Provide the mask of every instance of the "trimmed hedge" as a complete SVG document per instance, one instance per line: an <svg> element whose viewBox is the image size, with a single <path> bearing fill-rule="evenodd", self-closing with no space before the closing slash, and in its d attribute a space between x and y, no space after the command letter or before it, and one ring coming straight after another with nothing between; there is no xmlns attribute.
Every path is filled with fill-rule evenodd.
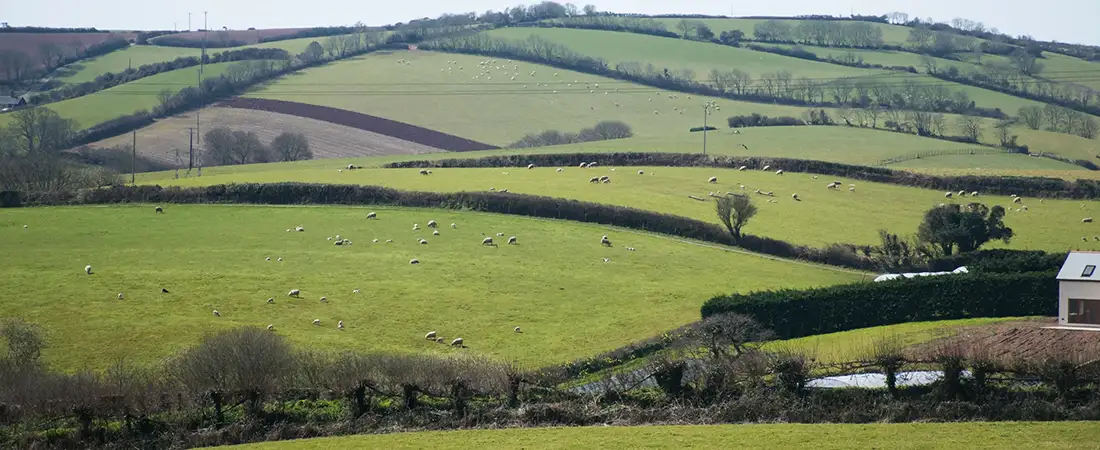
<svg viewBox="0 0 1100 450"><path fill-rule="evenodd" d="M766 327L776 331L780 340L878 326L912 322L989 317L1054 316L1057 312L1058 285L1053 272L1032 272L1015 274L961 274L842 285L816 289L767 291L716 297L707 301L702 308L703 318L722 313L737 313L751 316Z"/></svg>
<svg viewBox="0 0 1100 450"><path fill-rule="evenodd" d="M950 271L965 265L971 272L992 273L1019 273L1023 272L1058 271L1065 261L1067 253L1049 253L1037 250L990 249L970 252L939 258L929 261L928 266L928 271Z"/></svg>
<svg viewBox="0 0 1100 450"><path fill-rule="evenodd" d="M472 168L495 167L525 167L529 164L540 166L576 166L581 162L597 161L602 165L627 166L710 167L733 169L744 165L750 168L761 168L767 165L780 168L787 172L804 172L850 178L865 181L947 191L977 191L987 194L1035 197L1087 199L1100 197L1100 181L1081 179L1072 182L1056 178L1027 177L957 176L952 177L938 176L881 168L811 160L750 156L745 157L676 153L625 152L621 153L584 153L509 155L478 158L406 161L385 164L384 168Z"/></svg>

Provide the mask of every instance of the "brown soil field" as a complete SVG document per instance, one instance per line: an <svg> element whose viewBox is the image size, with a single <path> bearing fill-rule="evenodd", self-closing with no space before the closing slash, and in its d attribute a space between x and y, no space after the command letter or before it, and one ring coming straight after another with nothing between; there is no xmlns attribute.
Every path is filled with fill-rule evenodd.
<svg viewBox="0 0 1100 450"><path fill-rule="evenodd" d="M248 44L257 44L262 39L289 35L308 28L279 28L277 29L239 30L216 30L212 29L205 33L201 31L195 31L179 33L168 35L177 38L192 41L198 44L202 42L203 37L206 33L207 42L242 41ZM158 38L151 39L150 44L155 44Z"/></svg>
<svg viewBox="0 0 1100 450"><path fill-rule="evenodd" d="M498 147L421 127L380 117L334 108L288 101L253 98L238 98L222 101L222 105L231 107L269 111L309 118L369 131L436 148L454 152L497 149Z"/></svg>
<svg viewBox="0 0 1100 450"><path fill-rule="evenodd" d="M37 68L42 65L39 49L41 45L48 43L56 44L66 49L75 48L83 49L89 46L101 43L112 37L121 37L125 39L133 39L137 33L129 32L74 33L16 33L0 33L0 51L11 50L24 52L31 57Z"/></svg>
<svg viewBox="0 0 1100 450"><path fill-rule="evenodd" d="M944 346L957 346L967 354L978 354L996 361L1009 363L1016 360L1027 360L1052 355L1093 359L1100 348L1100 331L1083 331L1045 328L1057 325L1057 319L1051 318L963 328L953 335L912 348L915 355L934 355L936 351Z"/></svg>
<svg viewBox="0 0 1100 450"><path fill-rule="evenodd" d="M306 135L315 159L389 155L435 153L443 150L376 133L308 118L265 111L214 106L204 109L200 113L202 133L214 127L223 126L235 131L255 132L264 143L269 143L279 134L285 131L302 133ZM191 112L160 120L149 126L137 131L137 151L143 156L163 163L176 164L176 148L186 166L189 144L188 128L195 126L195 113ZM91 143L90 147L105 148L120 146L129 148L133 139L130 133Z"/></svg>

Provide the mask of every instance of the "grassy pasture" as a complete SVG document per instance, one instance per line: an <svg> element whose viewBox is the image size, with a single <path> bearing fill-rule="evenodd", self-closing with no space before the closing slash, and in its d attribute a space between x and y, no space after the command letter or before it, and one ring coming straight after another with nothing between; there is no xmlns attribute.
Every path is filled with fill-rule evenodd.
<svg viewBox="0 0 1100 450"><path fill-rule="evenodd" d="M129 48L113 52L94 58L79 61L62 69L56 77L67 83L80 83L94 80L98 76L108 72L119 73L130 67L136 68L142 65L173 60L179 57L201 56L201 49L193 48L170 47L150 45L134 45ZM301 38L239 47L223 48L207 48L207 54L211 54L251 47L258 48L282 48L293 54L301 53L312 41L321 41L325 38Z"/></svg>
<svg viewBox="0 0 1100 450"><path fill-rule="evenodd" d="M741 448L803 449L809 447L821 449L879 448L902 449L954 448L991 449L1056 449L1093 448L1100 437L1100 429L1090 422L1005 422L989 423L966 423L842 424L768 424L677 426L621 426L444 431L363 435L270 442L226 447L246 450L375 449L466 449L471 448L536 449L615 448L650 449L674 449L697 448L718 449Z"/></svg>
<svg viewBox="0 0 1100 450"><path fill-rule="evenodd" d="M814 180L810 174L789 173L782 176L758 170L741 172L728 169L655 167L623 167L612 173L610 166L593 169L566 168L561 174L549 167L528 170L523 168L439 169L430 177L418 175L416 169L366 169L340 173L337 165L307 169L296 166L281 170L278 165L269 165L270 171L209 173L200 178L143 180L143 183L185 186L233 183L294 181L320 183L379 185L415 191L457 192L507 188L510 192L567 198L625 206L685 216L716 223L713 201L693 201L689 195L707 198L709 192L739 192L742 183L750 194L756 189L774 192L777 203L767 203L768 196L753 195L760 212L746 228L746 232L785 240L793 243L820 246L838 242L877 245L879 228L906 235L914 233L925 211L940 203L969 203L970 197L946 199L943 192L822 176ZM1100 250L1100 241L1092 240L1100 231L1096 224L1080 223L1083 217L1097 217L1100 204L1094 201L1048 200L1029 199L1022 204L1015 204L1005 222L1019 234L1008 246L996 242L992 247L1062 251L1072 247L1087 250ZM834 179L857 186L856 192L827 190L825 185ZM988 205L1012 205L1009 197L983 195L979 201ZM612 184L593 185L587 182L591 176L611 175ZM710 176L718 176L718 184L706 183ZM796 192L802 201L790 199ZM1014 211L1026 205L1030 211ZM1088 236L1089 242L1081 242L1081 236ZM637 169L645 170L645 175L637 175Z"/></svg>
<svg viewBox="0 0 1100 450"><path fill-rule="evenodd" d="M763 257L594 225L465 212L378 208L379 220L366 220L364 208L166 205L164 215L155 215L151 204L119 207L67 207L0 210L0 240L11 257L0 260L0 289L21 294L0 304L0 317L22 317L43 327L49 346L44 355L54 367L65 370L106 367L121 357L147 364L197 340L205 332L239 326L270 325L296 343L317 348L449 353L452 348L423 340L424 333L436 329L442 337L462 336L472 351L530 366L563 362L618 347L698 319L701 301L719 293L783 287L804 287L858 281L861 274ZM482 234L505 233L498 248L481 246ZM355 244L340 248L325 238L338 234ZM433 236L426 226L429 219L442 223L441 236ZM608 249L598 244L601 235L608 234L617 246ZM303 291L301 300L285 296L294 287ZM519 245L502 245L511 234L519 237ZM83 274L85 264L92 264L94 275ZM284 231L299 225L306 227L302 233ZM412 232L412 223L419 223L425 230ZM347 329L336 330L336 321L343 320ZM523 326L524 334L512 333L513 326Z"/></svg>
<svg viewBox="0 0 1100 450"><path fill-rule="evenodd" d="M525 39L531 35L562 44L571 49L586 55L605 59L613 66L617 63L629 61L652 64L659 70L666 68L671 70L691 69L698 81L707 81L711 69L726 71L738 69L751 74L757 87L762 86L759 80L763 74L786 70L796 78L807 77L823 84L838 78L857 78L872 83L888 84L899 88L908 80L927 85L946 85L950 91L965 91L978 106L996 108L1013 113L1021 106L1044 105L1040 103L984 89L943 81L930 76L873 69L852 68L845 66L702 42L629 33L555 28L505 28L486 32L492 36L514 39ZM820 48L806 47L810 51L820 51ZM910 54L914 60L917 55Z"/></svg>
<svg viewBox="0 0 1100 450"><path fill-rule="evenodd" d="M198 77L198 66L165 72L114 87L92 94L45 105L58 113L63 117L76 120L78 129L84 129L114 118L129 114L142 109L151 109L159 104L157 94L164 89L169 89L175 92L189 85L194 85ZM206 65L203 70L203 78L220 77L235 62ZM12 120L9 113L0 115L0 127Z"/></svg>
<svg viewBox="0 0 1100 450"><path fill-rule="evenodd" d="M735 18L733 19L688 19L692 20L700 20L713 30L716 36L723 31L741 30L749 38L754 37L754 27L758 24L764 22L768 19L747 19ZM886 44L897 45L906 45L909 32L909 28L899 25L871 23L877 27L883 30L883 39ZM676 25L681 19L668 18L656 20L665 24L670 31L676 31ZM787 22L793 27L797 27L803 21L795 19L782 19ZM840 23L848 23L846 20Z"/></svg>

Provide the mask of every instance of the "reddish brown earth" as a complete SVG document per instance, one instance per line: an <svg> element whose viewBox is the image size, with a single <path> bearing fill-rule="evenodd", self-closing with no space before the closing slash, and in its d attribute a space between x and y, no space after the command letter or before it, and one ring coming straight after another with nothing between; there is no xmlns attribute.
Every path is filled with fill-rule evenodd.
<svg viewBox="0 0 1100 450"><path fill-rule="evenodd" d="M253 98L234 98L218 104L225 107L260 110L304 117L372 132L431 147L455 152L496 149L498 147L421 127L380 117L335 108L288 101Z"/></svg>
<svg viewBox="0 0 1100 450"><path fill-rule="evenodd" d="M964 328L954 335L916 347L917 354L933 354L944 346L957 345L966 354L980 355L996 361L1009 362L1016 360L1029 360L1051 355L1058 356L1092 358L1100 348L1100 331L1083 331L1045 328L1057 325L1057 319L1051 319L1005 323Z"/></svg>
<svg viewBox="0 0 1100 450"><path fill-rule="evenodd" d="M433 153L443 150L363 130L307 118L265 111L235 108L211 107L199 111L201 133L216 127L226 127L235 131L255 132L263 143L268 144L279 134L285 131L301 133L307 137L315 159ZM186 165L189 140L188 128L195 126L196 116L195 111L159 120L153 124L137 131L136 137L138 154L168 165L175 165L177 148L184 165ZM130 133L89 144L93 148L129 147L134 139Z"/></svg>
<svg viewBox="0 0 1100 450"><path fill-rule="evenodd" d="M232 40L242 41L248 44L257 44L262 39L284 36L292 34L308 28L280 28L276 29L240 30L211 30L207 32L195 31L172 34L173 38L183 39L192 41L198 44L201 43L205 34L208 42L234 41ZM149 43L156 44L157 38L153 38Z"/></svg>
<svg viewBox="0 0 1100 450"><path fill-rule="evenodd" d="M41 45L48 43L56 44L67 50L71 48L85 49L89 46L101 43L112 37L120 37L126 39L133 39L137 33L129 32L74 33L16 33L0 33L0 51L9 50L20 51L30 56L34 62L36 67L41 67L42 63L39 50Z"/></svg>

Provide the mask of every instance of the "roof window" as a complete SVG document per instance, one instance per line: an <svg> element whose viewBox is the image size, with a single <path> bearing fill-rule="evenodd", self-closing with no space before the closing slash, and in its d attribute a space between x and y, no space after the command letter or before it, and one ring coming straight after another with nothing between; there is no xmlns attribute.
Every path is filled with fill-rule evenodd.
<svg viewBox="0 0 1100 450"><path fill-rule="evenodd" d="M1091 277L1094 273L1096 266L1094 265L1086 265L1083 271L1081 276L1084 277Z"/></svg>

